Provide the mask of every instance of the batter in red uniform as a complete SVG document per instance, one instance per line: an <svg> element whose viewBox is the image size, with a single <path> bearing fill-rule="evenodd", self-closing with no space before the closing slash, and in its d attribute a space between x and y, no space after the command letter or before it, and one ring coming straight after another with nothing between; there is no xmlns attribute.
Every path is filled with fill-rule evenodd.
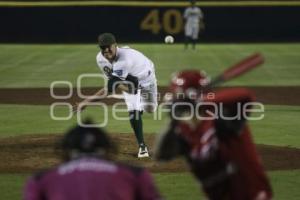
<svg viewBox="0 0 300 200"><path fill-rule="evenodd" d="M183 155L189 164L192 172L201 183L203 189L208 199L215 200L269 200L273 197L271 187L252 139L250 130L246 120L250 113L246 111L251 108L250 102L254 102L254 96L249 90L241 88L229 89L225 89L202 93L201 88L210 81L201 72L194 71L184 71L178 74L172 79L171 88L173 95L171 121L167 130L163 133L156 152L156 158L159 160L169 160L178 155Z"/></svg>

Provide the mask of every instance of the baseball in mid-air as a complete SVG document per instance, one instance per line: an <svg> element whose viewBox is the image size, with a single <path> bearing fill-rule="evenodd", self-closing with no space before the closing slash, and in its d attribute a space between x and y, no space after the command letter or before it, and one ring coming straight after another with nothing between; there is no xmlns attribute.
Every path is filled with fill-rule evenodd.
<svg viewBox="0 0 300 200"><path fill-rule="evenodd" d="M165 42L166 44L170 44L174 43L174 37L170 35L167 35L165 38Z"/></svg>

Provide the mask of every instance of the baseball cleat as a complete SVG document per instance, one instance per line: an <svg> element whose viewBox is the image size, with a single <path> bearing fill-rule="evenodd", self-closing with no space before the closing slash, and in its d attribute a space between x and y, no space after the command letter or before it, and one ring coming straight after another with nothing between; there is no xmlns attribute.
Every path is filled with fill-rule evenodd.
<svg viewBox="0 0 300 200"><path fill-rule="evenodd" d="M148 150L146 146L141 146L139 147L138 158L150 157L149 156Z"/></svg>

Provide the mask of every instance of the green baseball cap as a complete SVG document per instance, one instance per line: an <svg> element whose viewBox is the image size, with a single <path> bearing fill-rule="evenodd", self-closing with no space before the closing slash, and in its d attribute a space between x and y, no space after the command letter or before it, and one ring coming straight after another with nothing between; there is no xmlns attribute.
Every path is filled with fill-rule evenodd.
<svg viewBox="0 0 300 200"><path fill-rule="evenodd" d="M111 33L103 33L98 36L98 40L99 46L109 46L116 43L116 39L114 35Z"/></svg>

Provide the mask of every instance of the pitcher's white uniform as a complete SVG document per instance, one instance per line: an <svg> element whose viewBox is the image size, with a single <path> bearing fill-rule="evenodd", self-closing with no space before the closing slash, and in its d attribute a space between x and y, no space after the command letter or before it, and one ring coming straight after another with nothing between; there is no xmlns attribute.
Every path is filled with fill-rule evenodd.
<svg viewBox="0 0 300 200"><path fill-rule="evenodd" d="M196 7L189 7L185 9L184 13L184 17L186 21L185 26L185 36L190 37L195 40L196 39L198 39L198 37L200 26L200 20L204 19L203 18L203 14L200 8L195 6Z"/></svg>
<svg viewBox="0 0 300 200"><path fill-rule="evenodd" d="M157 84L154 65L152 61L140 52L136 50L132 49L128 47L117 47L116 58L112 64L99 52L96 58L98 66L108 78L112 75L117 77L124 81L128 75L134 76L138 79L139 83L139 88L137 94L134 95L123 92L124 97L127 107L128 111L138 110L140 111L144 110L148 112L154 112L157 107Z"/></svg>

